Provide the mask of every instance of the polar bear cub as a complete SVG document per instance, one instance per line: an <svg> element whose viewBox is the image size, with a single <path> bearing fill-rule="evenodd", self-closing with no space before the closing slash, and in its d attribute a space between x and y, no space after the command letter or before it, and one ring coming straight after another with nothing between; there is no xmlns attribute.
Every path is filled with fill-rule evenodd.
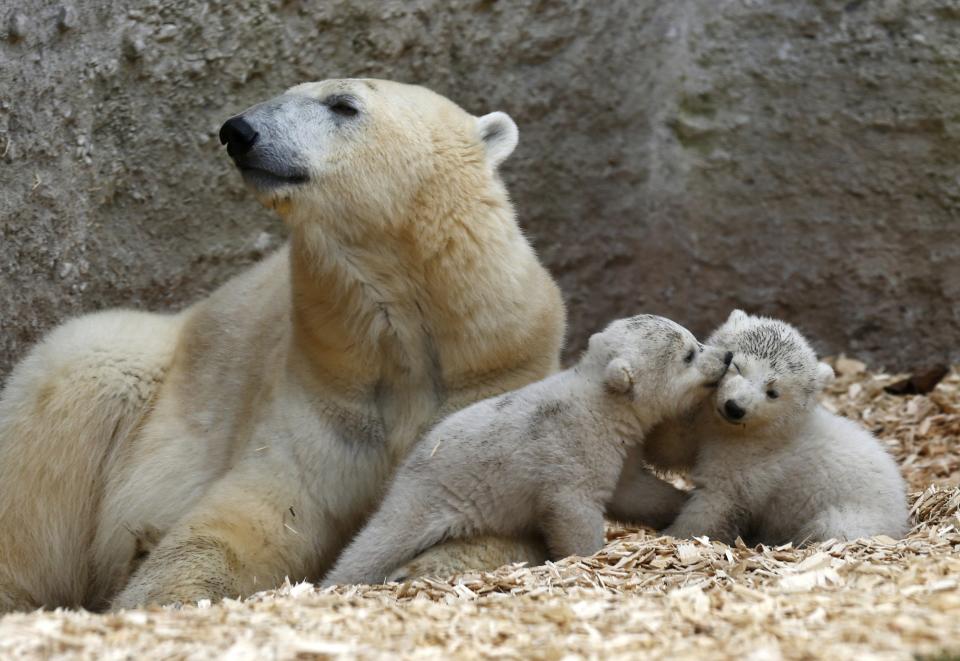
<svg viewBox="0 0 960 661"><path fill-rule="evenodd" d="M700 345L690 331L662 317L643 315L616 321L590 339L587 351L577 366L515 391L474 404L444 420L416 446L397 473L379 510L344 552L325 580L325 585L382 582L396 568L441 540L491 534L508 536L541 535L552 558L596 553L604 543L604 509L617 483L627 449L642 440L646 432L660 420L691 408L706 397L725 372L733 354Z"/></svg>
<svg viewBox="0 0 960 661"><path fill-rule="evenodd" d="M651 433L643 449L649 461L663 465L662 457L686 449L688 459L694 459L691 474L696 489L666 533L676 537L707 536L730 544L738 537L771 545L855 538L882 534L901 537L908 531L907 489L894 461L869 432L853 422L832 413L819 404L816 397L834 376L831 367L819 361L805 338L791 324L735 310L707 343L734 352L733 363L711 399L689 416L665 423Z"/></svg>

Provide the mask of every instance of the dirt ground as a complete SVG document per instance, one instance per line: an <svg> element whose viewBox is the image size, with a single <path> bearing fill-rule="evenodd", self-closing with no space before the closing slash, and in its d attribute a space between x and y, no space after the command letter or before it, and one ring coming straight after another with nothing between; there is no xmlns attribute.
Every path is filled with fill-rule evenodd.
<svg viewBox="0 0 960 661"><path fill-rule="evenodd" d="M839 377L825 400L827 406L860 421L875 432L898 459L910 484L914 528L905 540L881 538L840 543L830 542L806 548L727 546L702 539L681 543L648 531L609 527L607 546L594 557L569 559L538 568L507 567L494 572L379 586L319 591L309 584L291 585L247 599L180 609L151 609L104 615L65 611L10 615L0 620L0 658L211 658L250 659L348 657L379 657L634 658L647 655L675 659L738 657L754 660L827 658L850 659L960 659L960 375L956 368L928 395L891 395L882 390L898 377L867 372L861 363L841 358L835 362Z"/></svg>

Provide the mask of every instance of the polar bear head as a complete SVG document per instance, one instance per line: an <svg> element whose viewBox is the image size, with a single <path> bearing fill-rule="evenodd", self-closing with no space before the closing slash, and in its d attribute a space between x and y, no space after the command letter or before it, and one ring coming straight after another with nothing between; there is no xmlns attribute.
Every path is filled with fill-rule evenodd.
<svg viewBox="0 0 960 661"><path fill-rule="evenodd" d="M254 106L227 120L219 135L243 177L262 203L279 211L292 225L314 222L323 222L325 231L361 232L369 228L403 231L403 220L418 220L426 214L456 217L457 205L470 200L488 201L493 189L506 198L495 169L514 150L519 136L516 126L509 116L499 111L475 118L447 99L424 88L381 80L342 79L296 85L277 97Z"/></svg>
<svg viewBox="0 0 960 661"><path fill-rule="evenodd" d="M603 381L607 390L615 394L627 394L637 410L638 414L652 424L664 418L677 415L693 407L710 394L711 389L724 376L733 354L715 347L701 345L689 330L671 320L653 315L639 315L612 322L605 330L591 336L584 362L603 370Z"/></svg>
<svg viewBox="0 0 960 661"><path fill-rule="evenodd" d="M807 341L794 326L778 320L750 315L735 309L726 322L711 335L707 342L734 352L734 358L730 369L718 388L714 400L717 413L729 423L753 429L766 425L786 426L803 417L816 401L816 397L833 378L833 370L829 365L819 362L815 353Z"/></svg>

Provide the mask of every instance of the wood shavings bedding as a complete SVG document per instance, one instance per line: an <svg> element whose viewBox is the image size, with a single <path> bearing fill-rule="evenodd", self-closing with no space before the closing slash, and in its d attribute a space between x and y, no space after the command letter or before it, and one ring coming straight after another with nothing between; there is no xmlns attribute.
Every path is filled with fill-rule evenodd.
<svg viewBox="0 0 960 661"><path fill-rule="evenodd" d="M899 377L869 372L861 363L842 357L832 361L839 377L826 394L825 405L875 431L899 462L913 492L910 497L915 526L906 539L875 538L848 542L828 542L805 548L728 546L705 539L674 540L649 531L610 526L606 548L590 558L571 558L534 568L516 566L446 578L424 578L401 584L336 588L321 592L309 584L289 585L239 601L101 615L72 611L13 614L0 619L0 658L165 659L204 659L215 655L235 659L370 658L633 658L650 655L681 659L723 658L774 659L845 658L869 659L960 658L960 375L955 368L929 395L895 396L883 391Z"/></svg>

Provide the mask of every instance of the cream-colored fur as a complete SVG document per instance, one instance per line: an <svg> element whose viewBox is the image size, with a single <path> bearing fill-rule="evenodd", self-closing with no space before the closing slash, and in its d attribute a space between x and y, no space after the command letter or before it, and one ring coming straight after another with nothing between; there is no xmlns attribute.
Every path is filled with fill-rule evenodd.
<svg viewBox="0 0 960 661"><path fill-rule="evenodd" d="M522 386L556 370L565 314L558 290L522 235L495 167L516 144L516 128L506 115L471 116L446 99L422 88L372 80L342 80L302 85L243 114L260 133L254 152L268 153L267 168L297 167L302 179L270 185L251 177L256 196L283 217L291 231L290 244L177 316L114 311L76 319L53 332L12 372L0 402L0 611L56 606L119 607L245 595L284 580L321 577L377 502L384 484L413 443L440 418L475 401ZM333 112L331 98L347 95L358 111L347 118Z"/></svg>

